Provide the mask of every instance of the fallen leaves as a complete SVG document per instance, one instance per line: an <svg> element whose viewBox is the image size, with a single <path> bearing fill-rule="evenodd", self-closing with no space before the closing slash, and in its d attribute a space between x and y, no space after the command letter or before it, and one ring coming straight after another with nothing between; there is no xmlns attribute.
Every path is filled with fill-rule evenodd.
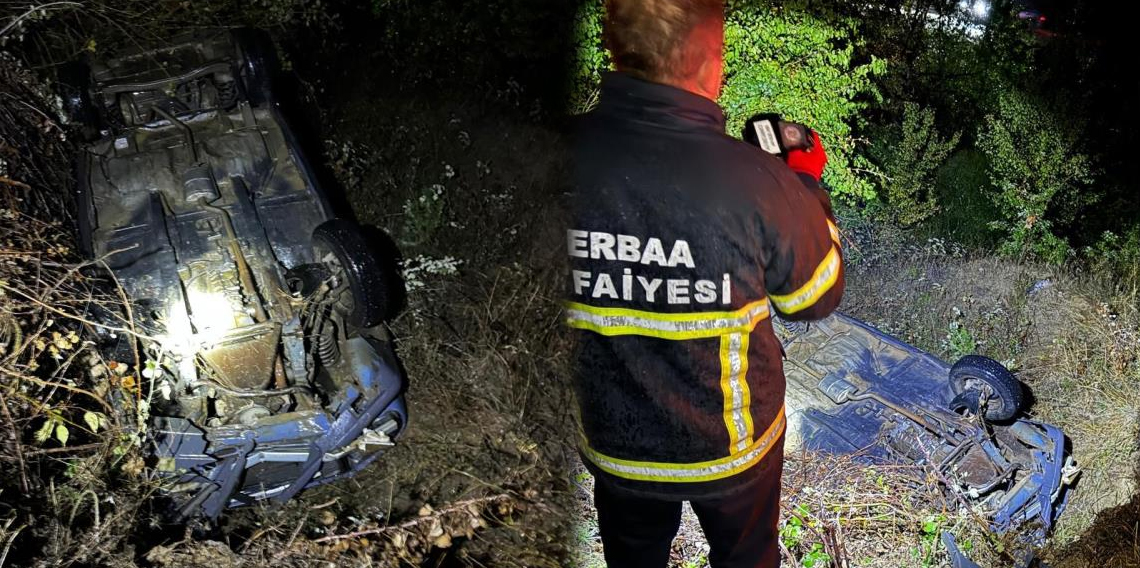
<svg viewBox="0 0 1140 568"><path fill-rule="evenodd" d="M362 554L377 555L392 555L411 562L421 558L433 549L446 549L454 547L460 539L472 539L478 530L488 527L488 517L504 518L514 512L518 506L511 495L499 494L456 502L438 509L426 503L421 506L414 517L400 524L380 526L314 539L314 543L324 545L329 553L339 554L352 550ZM336 516L330 511L324 510L319 521L327 527L326 516L335 520ZM373 541L367 537L385 536L387 538Z"/></svg>

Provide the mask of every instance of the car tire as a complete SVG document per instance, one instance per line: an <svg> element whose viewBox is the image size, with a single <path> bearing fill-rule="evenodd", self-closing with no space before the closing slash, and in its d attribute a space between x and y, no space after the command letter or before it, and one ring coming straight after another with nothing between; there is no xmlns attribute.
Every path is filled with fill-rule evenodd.
<svg viewBox="0 0 1140 568"><path fill-rule="evenodd" d="M366 328L381 324L387 314L391 297L390 283L383 270L383 266L369 245L363 233L355 223L342 219L332 219L321 224L313 232L314 249L319 259L326 258L329 252L335 257L336 265L333 269L347 280L353 305L343 314L347 323L357 328Z"/></svg>
<svg viewBox="0 0 1140 568"><path fill-rule="evenodd" d="M264 31L247 28L242 28L232 32L238 51L237 63L241 86L248 101L255 106L273 102L275 98L273 85L280 68L276 50L272 41Z"/></svg>
<svg viewBox="0 0 1140 568"><path fill-rule="evenodd" d="M992 393L985 410L985 419L992 421L1004 421L1012 418L1021 411L1025 401L1025 395L1021 384L1012 373L1000 363L990 358L977 355L967 355L958 360L951 368L949 376L952 389L956 395L960 394L970 389L977 389L981 383L989 387Z"/></svg>

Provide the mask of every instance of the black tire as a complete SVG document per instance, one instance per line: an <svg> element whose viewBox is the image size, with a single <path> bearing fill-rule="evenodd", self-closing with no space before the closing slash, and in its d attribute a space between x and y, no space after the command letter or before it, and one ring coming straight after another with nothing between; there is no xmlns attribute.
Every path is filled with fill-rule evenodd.
<svg viewBox="0 0 1140 568"><path fill-rule="evenodd" d="M1021 384L1008 369L995 360L980 355L967 355L958 360L951 368L949 376L951 386L955 394L960 394L969 389L978 389L981 383L989 387L992 394L987 404L984 417L988 420L1000 422L1011 419L1021 411L1025 401L1025 395Z"/></svg>
<svg viewBox="0 0 1140 568"><path fill-rule="evenodd" d="M274 45L268 34L263 31L250 28L242 28L232 32L238 52L238 76L246 98L254 107L275 101L274 86L275 80L280 71L280 65Z"/></svg>
<svg viewBox="0 0 1140 568"><path fill-rule="evenodd" d="M388 312L391 295L390 284L384 273L383 266L372 250L359 227L353 222L342 219L332 219L321 224L314 230L313 237L314 248L319 262L330 253L336 258L333 270L347 280L351 296L352 306L344 306L344 317L349 324L358 328L366 328L381 324Z"/></svg>

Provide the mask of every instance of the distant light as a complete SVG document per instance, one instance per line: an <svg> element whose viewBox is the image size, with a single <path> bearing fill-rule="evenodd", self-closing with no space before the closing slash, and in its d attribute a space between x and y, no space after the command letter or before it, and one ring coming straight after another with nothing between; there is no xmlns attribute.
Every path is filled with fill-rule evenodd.
<svg viewBox="0 0 1140 568"><path fill-rule="evenodd" d="M990 9L989 3L985 0L975 0L971 9L975 17L980 18L985 18L988 16Z"/></svg>

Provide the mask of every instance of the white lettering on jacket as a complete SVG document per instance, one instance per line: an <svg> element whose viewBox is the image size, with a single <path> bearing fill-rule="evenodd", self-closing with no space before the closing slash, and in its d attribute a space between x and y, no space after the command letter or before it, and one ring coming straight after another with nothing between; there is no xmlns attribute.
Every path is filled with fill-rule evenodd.
<svg viewBox="0 0 1140 568"><path fill-rule="evenodd" d="M707 279L649 277L637 274L634 268L623 268L619 271L615 269L612 274L607 271L595 273L579 270L570 271L574 295L594 298L626 301L663 302L671 305L716 304L730 305L732 301L730 273L723 273L719 287L715 277ZM681 268L696 269L696 264L688 242L679 238L666 247L667 242L655 237L643 238L629 235L571 229L567 231L567 250L570 257L669 268Z"/></svg>
<svg viewBox="0 0 1140 568"><path fill-rule="evenodd" d="M684 240L674 240L667 256L662 240L655 237L647 238L643 248L641 239L635 236L592 231L567 230L568 255L572 257L638 263L645 265L655 264L664 267L679 267L696 268L689 244Z"/></svg>

